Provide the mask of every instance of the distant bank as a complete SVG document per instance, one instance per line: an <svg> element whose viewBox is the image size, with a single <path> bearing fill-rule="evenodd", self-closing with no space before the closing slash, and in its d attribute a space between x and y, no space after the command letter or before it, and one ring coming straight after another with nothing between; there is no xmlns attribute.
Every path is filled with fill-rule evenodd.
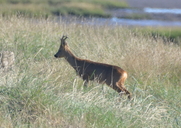
<svg viewBox="0 0 181 128"><path fill-rule="evenodd" d="M150 1L146 0L125 0L129 5L129 6L137 8L151 7L152 8L181 8L181 0L148 0Z"/></svg>

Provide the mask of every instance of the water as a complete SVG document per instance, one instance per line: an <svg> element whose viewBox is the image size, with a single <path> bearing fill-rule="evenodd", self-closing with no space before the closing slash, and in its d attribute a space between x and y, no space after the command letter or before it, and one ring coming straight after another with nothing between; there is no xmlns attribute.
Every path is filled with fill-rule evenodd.
<svg viewBox="0 0 181 128"><path fill-rule="evenodd" d="M111 18L83 18L85 19L79 18L75 18L73 21L72 18L70 17L64 17L61 19L67 23L72 23L72 21L77 22L75 23L82 24L86 24L95 26L96 25L100 26L103 25L118 26L116 25L129 26L149 26L156 27L160 26L167 27L181 27L181 22L179 21L166 21L156 20L142 19L138 20L132 19L124 19L115 17ZM59 18L58 22L60 20Z"/></svg>
<svg viewBox="0 0 181 128"><path fill-rule="evenodd" d="M159 8L145 8L142 10L146 13L150 13L161 14L167 14L165 13L170 14L181 14L181 9L173 9Z"/></svg>
<svg viewBox="0 0 181 128"><path fill-rule="evenodd" d="M181 22L179 21L169 21L153 20L142 20L126 19L122 19L114 17L113 17L110 22L112 22L112 24L124 25L131 26L131 25L134 26L181 26Z"/></svg>

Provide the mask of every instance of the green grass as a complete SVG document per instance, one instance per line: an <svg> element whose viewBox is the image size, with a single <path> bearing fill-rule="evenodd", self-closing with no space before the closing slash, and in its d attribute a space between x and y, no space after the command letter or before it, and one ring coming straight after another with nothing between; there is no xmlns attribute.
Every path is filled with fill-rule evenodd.
<svg viewBox="0 0 181 128"><path fill-rule="evenodd" d="M9 50L14 52L16 57L16 61L13 69L6 72L0 71L0 127L18 128L35 127L43 128L66 127L97 128L118 128L122 127L129 128L152 127L166 128L176 128L181 126L181 106L180 102L181 96L180 89L181 91L181 47L178 45L167 43L162 38L158 37L154 39L148 34L144 34L126 27L112 27L105 25L97 26L77 24L72 18L72 23L68 24L62 21L58 22L54 22L49 19L46 20L12 16L13 17L4 17L0 16L0 51L5 50ZM125 97L120 98L118 94L112 89L104 85L99 84L95 82L90 82L88 88L82 88L83 82L75 73L75 72L64 59L56 59L52 56L57 52L59 45L59 39L63 34L68 35L67 41L70 48L75 55L79 57L96 61L117 65L121 67L128 72L128 78L125 84L126 88L133 94L133 99L130 101Z"/></svg>
<svg viewBox="0 0 181 128"><path fill-rule="evenodd" d="M110 0L112 1L106 0L93 0L89 1L75 0L51 0L7 0L9 1L0 0L0 10L1 14L6 15L15 15L13 14L21 15L25 15L30 17L34 16L39 17L41 16L46 17L52 15L68 15L87 16L97 16L106 17L110 16L105 12L106 9L117 8L124 8L128 6L126 2L117 0Z"/></svg>
<svg viewBox="0 0 181 128"><path fill-rule="evenodd" d="M139 31L143 33L145 33L145 32L150 34L153 38L157 39L158 38L162 38L165 42L166 43L174 43L178 45L181 45L181 32L180 27L176 28L177 27L156 27L158 28L152 27L145 27L147 28L143 27L145 28L139 28ZM136 30L138 30L137 28Z"/></svg>

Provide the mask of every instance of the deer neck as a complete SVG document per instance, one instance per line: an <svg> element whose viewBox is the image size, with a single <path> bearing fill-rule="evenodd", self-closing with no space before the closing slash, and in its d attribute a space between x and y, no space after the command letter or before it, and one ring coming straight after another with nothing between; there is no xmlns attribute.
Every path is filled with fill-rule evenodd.
<svg viewBox="0 0 181 128"><path fill-rule="evenodd" d="M75 56L68 48L66 51L66 54L65 58L70 65L77 71L78 71L80 66L79 67L80 63L79 65L80 61L80 59Z"/></svg>

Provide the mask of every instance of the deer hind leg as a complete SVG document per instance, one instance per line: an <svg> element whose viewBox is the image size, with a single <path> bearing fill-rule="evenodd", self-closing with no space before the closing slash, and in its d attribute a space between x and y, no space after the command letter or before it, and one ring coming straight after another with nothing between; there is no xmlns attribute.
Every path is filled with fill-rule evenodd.
<svg viewBox="0 0 181 128"><path fill-rule="evenodd" d="M121 94L123 91L127 96L128 94L128 98L131 99L131 93L126 89L124 85L119 83L118 81L116 84L117 88L118 86L121 91L120 90Z"/></svg>
<svg viewBox="0 0 181 128"><path fill-rule="evenodd" d="M131 93L125 88L124 83L127 77L127 74L124 75L123 73L123 76L120 78L118 82L116 82L116 86L122 91L120 92L124 92L127 96L128 94L128 98L131 99Z"/></svg>

